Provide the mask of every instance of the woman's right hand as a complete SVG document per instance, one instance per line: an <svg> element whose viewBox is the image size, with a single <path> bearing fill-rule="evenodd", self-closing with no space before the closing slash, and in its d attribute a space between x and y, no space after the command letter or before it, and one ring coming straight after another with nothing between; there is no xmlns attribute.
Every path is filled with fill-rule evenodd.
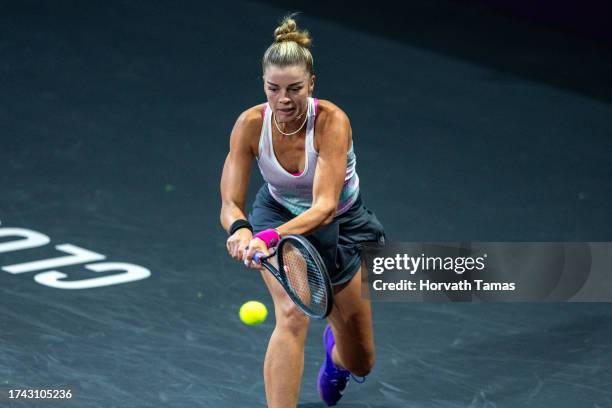
<svg viewBox="0 0 612 408"><path fill-rule="evenodd" d="M245 265L250 268L263 270L263 266L253 260L254 255L258 252L263 253L265 257L270 254L265 242L261 239L255 236L248 245L248 250L245 251L243 260Z"/></svg>
<svg viewBox="0 0 612 408"><path fill-rule="evenodd" d="M238 261L243 261L245 252L249 244L252 239L252 232L247 228L240 228L232 235L227 239L226 244L227 249L230 256L234 259Z"/></svg>

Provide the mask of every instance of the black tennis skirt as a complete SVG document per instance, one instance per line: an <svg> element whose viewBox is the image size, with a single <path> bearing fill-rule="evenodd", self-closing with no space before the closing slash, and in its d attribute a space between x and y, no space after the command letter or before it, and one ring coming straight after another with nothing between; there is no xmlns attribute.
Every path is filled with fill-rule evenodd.
<svg viewBox="0 0 612 408"><path fill-rule="evenodd" d="M311 233L305 236L317 249L325 263L333 285L338 285L349 281L357 272L361 263L361 246L367 243L384 245L386 237L383 227L374 213L363 204L359 195L356 202L344 213L336 217L330 224L321 226ZM264 183L257 193L249 218L255 233L270 228L275 228L291 220L295 216L273 198L269 192L267 183Z"/></svg>

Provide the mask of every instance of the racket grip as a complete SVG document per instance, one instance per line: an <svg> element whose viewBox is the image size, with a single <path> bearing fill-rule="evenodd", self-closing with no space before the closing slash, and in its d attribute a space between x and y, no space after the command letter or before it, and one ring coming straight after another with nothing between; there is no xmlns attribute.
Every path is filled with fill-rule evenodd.
<svg viewBox="0 0 612 408"><path fill-rule="evenodd" d="M258 264L261 264L261 260L265 255L264 253L260 252L256 252L253 257L253 261Z"/></svg>

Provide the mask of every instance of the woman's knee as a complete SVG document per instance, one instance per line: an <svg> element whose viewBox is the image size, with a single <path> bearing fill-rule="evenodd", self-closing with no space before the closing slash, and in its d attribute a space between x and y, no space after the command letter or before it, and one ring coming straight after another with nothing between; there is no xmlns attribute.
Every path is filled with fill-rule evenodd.
<svg viewBox="0 0 612 408"><path fill-rule="evenodd" d="M355 375L360 376L365 376L369 374L373 368L375 364L375 354L374 349L370 351L365 351L356 358L351 359L347 359L347 362L343 361L345 368Z"/></svg>
<svg viewBox="0 0 612 408"><path fill-rule="evenodd" d="M307 333L309 319L295 304L289 297L280 284L266 271L261 273L267 285L274 302L274 307L276 322L275 330L280 330L293 336L305 338Z"/></svg>
<svg viewBox="0 0 612 408"><path fill-rule="evenodd" d="M276 321L276 329L281 330L295 337L305 338L308 330L309 318L296 306L291 301L291 304L283 304L276 308L275 307Z"/></svg>

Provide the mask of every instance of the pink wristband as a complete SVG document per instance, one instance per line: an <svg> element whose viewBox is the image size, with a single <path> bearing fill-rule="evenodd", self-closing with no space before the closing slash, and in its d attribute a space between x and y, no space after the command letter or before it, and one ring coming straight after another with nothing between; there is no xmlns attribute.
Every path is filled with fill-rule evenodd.
<svg viewBox="0 0 612 408"><path fill-rule="evenodd" d="M281 236L278 233L275 229L267 229L265 230L260 232L255 235L254 238L258 238L265 242L267 248L273 247L277 245Z"/></svg>

